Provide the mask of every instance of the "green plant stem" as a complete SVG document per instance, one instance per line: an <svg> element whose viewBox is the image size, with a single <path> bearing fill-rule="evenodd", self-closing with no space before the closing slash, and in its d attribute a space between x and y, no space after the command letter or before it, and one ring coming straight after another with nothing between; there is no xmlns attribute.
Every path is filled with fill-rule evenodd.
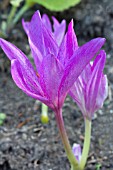
<svg viewBox="0 0 113 170"><path fill-rule="evenodd" d="M16 6L12 6L10 13L7 20L7 25L9 28L12 23L13 18L17 10L17 7Z"/></svg>
<svg viewBox="0 0 113 170"><path fill-rule="evenodd" d="M67 155L69 161L71 165L71 170L81 170L79 166L78 162L75 157L72 151L72 149L69 142L66 131L64 125L64 123L62 115L62 109L58 109L60 110L56 110L55 114L58 128L59 128L60 135L64 146L65 151Z"/></svg>
<svg viewBox="0 0 113 170"><path fill-rule="evenodd" d="M31 7L29 6L25 3L23 6L18 12L15 17L13 21L13 25L15 25L26 11Z"/></svg>
<svg viewBox="0 0 113 170"><path fill-rule="evenodd" d="M91 121L86 118L85 119L85 137L83 149L82 155L80 163L80 166L81 170L84 170L85 165L87 160L90 147L90 143L91 133Z"/></svg>
<svg viewBox="0 0 113 170"><path fill-rule="evenodd" d="M48 110L48 106L42 103L41 107L42 105L41 110L41 122L44 123L44 124L49 122Z"/></svg>
<svg viewBox="0 0 113 170"><path fill-rule="evenodd" d="M43 115L47 116L48 110L48 106L46 106L46 105L42 103L42 115Z"/></svg>

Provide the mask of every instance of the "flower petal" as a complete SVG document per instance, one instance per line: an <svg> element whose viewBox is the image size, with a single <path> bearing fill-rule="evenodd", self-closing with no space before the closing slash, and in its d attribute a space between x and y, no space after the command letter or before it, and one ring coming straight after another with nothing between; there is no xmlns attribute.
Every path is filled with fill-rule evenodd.
<svg viewBox="0 0 113 170"><path fill-rule="evenodd" d="M72 86L85 67L88 63L95 55L100 49L104 43L105 41L105 39L103 38L98 38L94 39L77 49L73 55L73 56L67 64L64 71L65 74L64 75L62 78L61 83L59 89L59 96L61 96L62 94L62 96L66 94Z"/></svg>
<svg viewBox="0 0 113 170"><path fill-rule="evenodd" d="M23 52L14 45L11 43L1 38L0 39L0 45L3 50L7 56L10 60L15 59L19 60L20 63L25 64L28 59L27 58Z"/></svg>
<svg viewBox="0 0 113 170"><path fill-rule="evenodd" d="M14 59L11 62L11 71L12 77L17 86L22 90L29 96L31 96L31 97L41 101L42 102L46 104L48 104L48 100L44 97L46 96L43 96L43 93L39 85L35 83L35 82L32 77L31 79L28 74L28 71L23 68L23 65L22 67L18 60Z"/></svg>
<svg viewBox="0 0 113 170"><path fill-rule="evenodd" d="M54 25L53 23L54 33L53 34L55 39L56 39L58 45L59 47L61 43L65 34L66 26L66 22L64 19L60 24L58 21L55 17L52 17L53 21Z"/></svg>
<svg viewBox="0 0 113 170"><path fill-rule="evenodd" d="M66 64L72 56L75 51L76 50L78 49L78 45L77 40L73 27L73 20L72 20L69 25L68 28L68 30L61 44L58 55L58 58L63 65L67 65Z"/></svg>
<svg viewBox="0 0 113 170"><path fill-rule="evenodd" d="M20 64L18 60L15 59L11 61L12 67L13 78L14 76L16 81L16 77L18 81L20 78L21 80L21 76L23 78L24 86L32 92L37 94L39 95L43 95L43 92L38 82L39 82L38 79L38 77L33 75L32 74L31 68L30 70L28 66L28 68L24 68L24 66ZM13 71L13 70L17 72L18 70L18 75L20 75L19 77L15 76L15 75Z"/></svg>
<svg viewBox="0 0 113 170"><path fill-rule="evenodd" d="M29 30L29 22L25 22L23 18L22 20L22 25L24 29L24 30L28 36Z"/></svg>
<svg viewBox="0 0 113 170"><path fill-rule="evenodd" d="M38 84L38 77L36 76L36 72L33 67L30 61L29 60L21 50L20 50L14 45L10 43L3 39L0 39L0 45L3 50L9 59L11 60L15 59L19 61L19 62L22 66L27 74L29 78L29 79L33 78L36 84L37 82Z"/></svg>
<svg viewBox="0 0 113 170"><path fill-rule="evenodd" d="M80 162L82 154L81 149L81 148L80 144L74 143L72 149L72 150L74 154L74 155L78 161L79 162Z"/></svg>
<svg viewBox="0 0 113 170"><path fill-rule="evenodd" d="M47 96L48 99L52 102L53 102L54 106L57 105L58 107L58 89L61 78L63 73L63 69L57 58L51 54L47 55L43 60L39 71L40 77L40 84L44 92L45 96Z"/></svg>
<svg viewBox="0 0 113 170"><path fill-rule="evenodd" d="M34 58L35 64L37 68L37 71L43 58L44 57L48 55L49 54L54 54L56 56L58 52L58 48L57 44L53 38L52 33L47 29L43 23L43 20L42 22L40 14L37 10L33 16L30 22L29 22L28 35L29 43L31 48L32 54ZM24 21L23 24L25 25Z"/></svg>
<svg viewBox="0 0 113 170"><path fill-rule="evenodd" d="M92 73L91 70L91 66L89 62L85 68L77 79L74 84L71 88L69 92L69 94L76 102L83 114L86 113L85 102L86 102L85 97L87 84L90 79Z"/></svg>
<svg viewBox="0 0 113 170"><path fill-rule="evenodd" d="M26 22L23 20L22 19L22 24L25 31L28 37L29 42L32 54L32 55L34 59L34 60L37 70L37 72L39 68L42 61L43 57L40 51L39 50L31 40L30 35L29 37L29 32L30 22Z"/></svg>
<svg viewBox="0 0 113 170"><path fill-rule="evenodd" d="M50 32L52 32L52 28L51 23L48 16L45 14L43 14L42 19L43 23Z"/></svg>
<svg viewBox="0 0 113 170"><path fill-rule="evenodd" d="M85 100L86 102L86 106L89 116L90 120L91 119L93 115L95 111L95 106L98 93L101 80L102 76L105 63L106 57L106 55L104 51L103 50L99 52L101 53L96 57L96 65L94 61L95 66L89 81L87 85L86 92ZM90 115L91 113L92 115Z"/></svg>
<svg viewBox="0 0 113 170"><path fill-rule="evenodd" d="M20 73L23 78L24 86L26 88L32 92L38 95L42 95L43 97L43 92L39 84L39 79L36 74L36 72L33 67L29 60L28 59L22 51L17 48L17 47L10 43L5 40L1 39L0 40L0 45L3 50L7 56L12 62L14 70L15 72L16 68L16 64L14 63L17 63L17 70L22 70L18 73L17 79L13 73L16 82L16 79L20 81L21 77L20 76L20 80L19 77L18 77ZM19 83L18 85L22 90L23 88L22 83L21 82L19 86Z"/></svg>
<svg viewBox="0 0 113 170"><path fill-rule="evenodd" d="M96 101L96 107L95 105L96 110L97 110L103 106L103 103L106 98L107 98L108 94L108 83L107 76L106 75L102 75L102 76L99 88Z"/></svg>

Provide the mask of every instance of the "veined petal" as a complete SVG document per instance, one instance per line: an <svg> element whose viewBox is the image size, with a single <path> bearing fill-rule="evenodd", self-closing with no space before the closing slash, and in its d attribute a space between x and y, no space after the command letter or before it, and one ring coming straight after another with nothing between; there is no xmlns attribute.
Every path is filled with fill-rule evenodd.
<svg viewBox="0 0 113 170"><path fill-rule="evenodd" d="M94 114L98 109L102 107L103 103L107 96L108 92L108 85L107 78L104 74L103 76L103 71L105 63L106 55L104 51L102 49L95 59L93 63L93 65L88 64L75 82L74 84L69 92L69 93L71 96L75 101L79 107L82 112L84 116L91 120ZM89 68L88 70L86 69Z"/></svg>
<svg viewBox="0 0 113 170"><path fill-rule="evenodd" d="M82 72L83 73L79 75L81 76L78 77L79 80L79 78L83 80L81 81L83 85L87 85L88 80L89 81L91 74L91 72L92 68L90 63L92 62L89 63L87 64L85 68Z"/></svg>
<svg viewBox="0 0 113 170"><path fill-rule="evenodd" d="M53 25L54 31L58 31L56 30L58 29L60 24L58 20L53 16L52 15ZM64 21L65 21L65 20L64 19Z"/></svg>
<svg viewBox="0 0 113 170"><path fill-rule="evenodd" d="M55 17L52 17L53 21L54 25L53 23L54 33L53 34L55 39L56 39L58 45L59 47L61 43L65 34L66 26L66 22L64 19L60 24L58 21Z"/></svg>
<svg viewBox="0 0 113 170"><path fill-rule="evenodd" d="M22 20L22 25L26 34L28 35L29 31L29 22L25 22L23 18Z"/></svg>
<svg viewBox="0 0 113 170"><path fill-rule="evenodd" d="M85 98L84 100L85 96L84 98L86 88L86 84L83 84L81 77L81 75L80 75L77 80L76 80L74 84L71 88L69 92L69 94L74 100L74 102L75 100L78 106L79 106L81 111L83 112L81 113L85 113L86 112L85 103Z"/></svg>
<svg viewBox="0 0 113 170"><path fill-rule="evenodd" d="M61 78L63 73L63 69L57 58L51 54L47 55L45 58L44 57L39 71L40 77L40 84L44 92L45 96L47 96L48 99L52 102L53 102L54 106L57 105L58 105L58 89Z"/></svg>
<svg viewBox="0 0 113 170"><path fill-rule="evenodd" d="M33 57L34 57L35 65L38 66L37 70L39 67L39 62L41 59L41 62L44 56L45 58L48 54L52 54L56 56L58 52L58 48L57 44L53 38L52 33L44 26L46 25L44 25L39 12L37 10L33 16L30 22L29 23L29 27L28 36L29 42L31 49Z"/></svg>
<svg viewBox="0 0 113 170"><path fill-rule="evenodd" d="M69 92L69 95L75 100L83 114L86 113L86 105L85 107L86 99L85 101L86 88L89 81L92 73L91 70L91 66L89 62L85 68L77 79L74 84L71 88Z"/></svg>
<svg viewBox="0 0 113 170"><path fill-rule="evenodd" d="M36 72L33 67L30 61L29 60L21 50L20 50L14 45L6 41L7 40L0 39L0 45L3 50L9 59L11 60L15 59L19 61L19 62L22 66L27 74L25 75L28 75L28 78L31 79L33 78L36 84L37 82L38 84L38 77L36 76Z"/></svg>
<svg viewBox="0 0 113 170"><path fill-rule="evenodd" d="M50 32L52 32L52 28L51 23L48 16L45 14L44 15L43 13L42 18L43 23Z"/></svg>
<svg viewBox="0 0 113 170"><path fill-rule="evenodd" d="M30 80L28 78L27 71L25 71L23 67L21 65L18 60L15 59L11 61L11 71L12 77L17 86L25 93L29 96L35 99L39 100L47 105L51 107L51 103L49 103L49 102L43 94L41 87L37 84L36 85L34 81L32 77Z"/></svg>
<svg viewBox="0 0 113 170"><path fill-rule="evenodd" d="M37 72L39 68L42 61L43 57L41 53L37 47L35 45L31 39L29 35L29 32L30 22L25 22L23 18L22 23L23 27L28 37L28 39L30 46L33 58L34 58L34 60L37 70Z"/></svg>
<svg viewBox="0 0 113 170"><path fill-rule="evenodd" d="M89 81L87 85L86 92L85 101L86 99L86 106L88 113L93 114L95 110L96 99L98 94L100 84L102 76L105 63L106 57L106 55L104 51L100 51L100 53L96 58L96 65L94 61L95 66L92 72L92 74ZM89 115L90 118L93 116Z"/></svg>
<svg viewBox="0 0 113 170"><path fill-rule="evenodd" d="M96 100L96 107L95 105L96 110L95 111L102 107L103 105L104 100L107 98L108 94L108 83L107 76L106 75L102 75L101 80L99 87L99 88Z"/></svg>
<svg viewBox="0 0 113 170"><path fill-rule="evenodd" d="M1 38L0 39L0 45L3 50L7 56L10 60L16 59L19 60L20 63L25 64L27 63L25 62L29 62L30 63L28 59L23 52L14 45L11 43Z"/></svg>
<svg viewBox="0 0 113 170"><path fill-rule="evenodd" d="M59 89L59 96L62 96L66 94L72 86L85 67L88 63L95 55L100 49L104 43L105 41L105 39L103 38L97 38L95 39L94 39L77 49L73 55L70 60L67 64L64 70L64 74L65 73L63 77L62 78L61 83Z"/></svg>
<svg viewBox="0 0 113 170"><path fill-rule="evenodd" d="M58 55L58 58L63 65L67 65L66 64L73 55L74 52L76 52L74 51L78 49L78 44L77 40L73 27L73 19L68 26L68 30L61 44Z"/></svg>
<svg viewBox="0 0 113 170"><path fill-rule="evenodd" d="M25 69L23 65L21 65L19 61L15 59L13 60L11 60L11 70L12 76L15 82L19 87L19 88L24 89L22 88L26 89L25 88L31 92L38 95L42 95L43 97L43 92L38 82L38 76L37 79L36 79L33 74L29 72L31 71L29 68Z"/></svg>

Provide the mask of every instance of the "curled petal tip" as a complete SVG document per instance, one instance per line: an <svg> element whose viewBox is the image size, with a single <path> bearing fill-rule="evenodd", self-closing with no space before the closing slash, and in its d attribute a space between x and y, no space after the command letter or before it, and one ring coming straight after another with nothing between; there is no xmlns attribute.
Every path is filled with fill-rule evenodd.
<svg viewBox="0 0 113 170"><path fill-rule="evenodd" d="M98 39L104 44L106 40L105 38L100 37L95 39Z"/></svg>

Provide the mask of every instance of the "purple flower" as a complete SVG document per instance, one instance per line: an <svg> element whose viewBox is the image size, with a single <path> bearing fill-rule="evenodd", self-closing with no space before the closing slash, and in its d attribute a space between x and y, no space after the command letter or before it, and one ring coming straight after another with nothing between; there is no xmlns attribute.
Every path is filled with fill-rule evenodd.
<svg viewBox="0 0 113 170"><path fill-rule="evenodd" d="M42 17L42 21L47 30L50 30L48 31L52 33L51 34L56 41L58 46L60 46L61 43L64 37L66 29L66 21L64 20L63 19L61 23L57 22L59 21L54 17L52 17L53 23L53 28L52 25L47 15L45 14L43 14ZM28 35L29 30L28 32L29 28L29 24L31 23L27 22L26 23L23 19L22 23L25 31Z"/></svg>
<svg viewBox="0 0 113 170"><path fill-rule="evenodd" d="M77 161L80 162L81 158L81 152L82 154L81 149L81 148L80 144L74 143L72 149L73 152L75 157L76 157Z"/></svg>
<svg viewBox="0 0 113 170"><path fill-rule="evenodd" d="M55 17L52 17L53 23L53 28L52 30L52 26L48 17L45 13L44 15L43 13L42 20L47 29L49 29L49 31L51 31L53 35L53 37L56 41L59 47L64 37L66 29L66 22L64 19L60 24L58 21Z"/></svg>
<svg viewBox="0 0 113 170"><path fill-rule="evenodd" d="M61 45L59 46L57 41L51 30L48 29L44 22L44 18L42 19L38 10L33 16L30 22L24 23L24 27L28 36L29 43L36 68L34 68L29 60L24 53L12 44L3 39L0 39L0 45L3 50L7 56L11 61L11 71L12 77L17 86L21 89L28 95L44 103L55 111L56 109L60 109L64 102L66 96L72 86L85 67L93 57L100 49L105 42L105 38L98 38L94 39L82 46L78 48L77 45L77 40L73 28L73 22L69 23L68 30L62 41ZM56 28L58 26L55 26L55 30Z"/></svg>
<svg viewBox="0 0 113 170"><path fill-rule="evenodd" d="M71 89L69 94L71 95L71 96L77 104L85 117L91 120L94 114L98 109L102 107L103 103L107 96L108 90L108 84L106 75L103 74L104 64L105 66L106 55L104 51L100 51L93 63L89 63L78 78Z"/></svg>

